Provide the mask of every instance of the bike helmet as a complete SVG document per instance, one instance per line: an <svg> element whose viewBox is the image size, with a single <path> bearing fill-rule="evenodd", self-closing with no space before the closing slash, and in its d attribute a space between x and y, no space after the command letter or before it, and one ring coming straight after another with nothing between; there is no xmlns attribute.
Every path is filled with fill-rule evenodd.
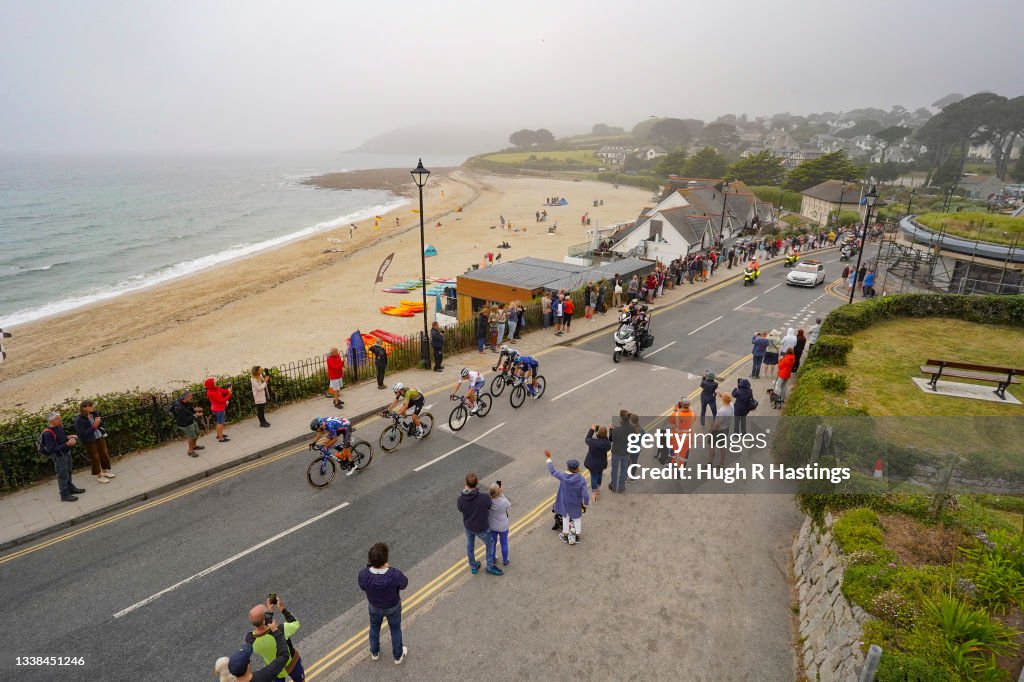
<svg viewBox="0 0 1024 682"><path fill-rule="evenodd" d="M464 367L460 371L460 377L463 378L469 377L468 376L470 370L469 369Z"/></svg>
<svg viewBox="0 0 1024 682"><path fill-rule="evenodd" d="M397 382L392 388L392 389L395 393L399 393L403 391L405 387L404 386L401 382Z"/></svg>
<svg viewBox="0 0 1024 682"><path fill-rule="evenodd" d="M507 345L502 345L500 348L500 353L508 354L509 353L509 349Z"/></svg>
<svg viewBox="0 0 1024 682"><path fill-rule="evenodd" d="M317 417L312 420L310 424L310 431L318 431L320 427L324 420L322 417Z"/></svg>

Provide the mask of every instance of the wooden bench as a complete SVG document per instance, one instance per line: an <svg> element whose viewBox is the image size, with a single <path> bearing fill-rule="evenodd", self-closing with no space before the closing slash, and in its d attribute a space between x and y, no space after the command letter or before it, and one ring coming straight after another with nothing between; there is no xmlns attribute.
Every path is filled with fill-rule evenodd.
<svg viewBox="0 0 1024 682"><path fill-rule="evenodd" d="M1018 369L974 364L943 360L928 359L925 365L920 366L921 372L932 376L929 385L933 390L937 390L937 382L944 377L952 377L993 383L997 384L996 395L1005 401L1005 389L1012 384L1021 384L1020 376L1024 376L1024 369Z"/></svg>

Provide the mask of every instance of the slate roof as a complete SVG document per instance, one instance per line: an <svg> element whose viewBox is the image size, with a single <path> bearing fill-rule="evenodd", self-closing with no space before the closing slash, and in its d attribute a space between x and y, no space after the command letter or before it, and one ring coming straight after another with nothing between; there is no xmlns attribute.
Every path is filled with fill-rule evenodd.
<svg viewBox="0 0 1024 682"><path fill-rule="evenodd" d="M804 190L801 194L831 203L839 204L841 199L843 205L849 204L857 205L861 195L861 189L858 183L846 183L844 192L842 180L828 180L813 187Z"/></svg>
<svg viewBox="0 0 1024 682"><path fill-rule="evenodd" d="M490 266L481 270L474 270L459 276L459 278L499 284L532 290L543 288L555 290L563 288L575 288L589 281L608 277L608 273L631 274L652 265L649 261L633 258L628 258L601 266L585 266L529 257Z"/></svg>

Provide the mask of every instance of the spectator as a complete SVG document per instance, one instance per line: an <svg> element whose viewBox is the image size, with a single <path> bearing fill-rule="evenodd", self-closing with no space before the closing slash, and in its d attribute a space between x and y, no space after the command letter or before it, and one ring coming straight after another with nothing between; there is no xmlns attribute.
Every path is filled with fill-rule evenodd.
<svg viewBox="0 0 1024 682"><path fill-rule="evenodd" d="M730 428L732 427L735 415L732 403L732 396L726 393L720 393L722 405L716 416L712 427L712 431L715 441L709 451L709 464L714 464L714 459L717 449L719 456L719 466L724 466L725 453L728 451L728 446L722 447L718 447L719 443L724 441L727 444Z"/></svg>
<svg viewBox="0 0 1024 682"><path fill-rule="evenodd" d="M56 412L50 412L48 420L48 425L43 431L40 437L40 452L50 456L53 461L58 478L58 484L61 501L68 502L74 502L78 500L77 495L86 491L75 486L72 480L72 457L70 448L77 444L77 436L67 436L63 428L60 414Z"/></svg>
<svg viewBox="0 0 1024 682"><path fill-rule="evenodd" d="M571 295L566 295L564 299L564 307L563 311L564 315L564 331L569 332L574 311L574 304Z"/></svg>
<svg viewBox="0 0 1024 682"><path fill-rule="evenodd" d="M563 335L562 328L564 313L564 295L560 292L555 299L553 305L553 318L557 336Z"/></svg>
<svg viewBox="0 0 1024 682"><path fill-rule="evenodd" d="M517 324L514 339L519 340L521 339L521 335L525 327L526 320L525 309L524 305L518 299L515 301L517 318Z"/></svg>
<svg viewBox="0 0 1024 682"><path fill-rule="evenodd" d="M672 451L671 463L681 467L686 465L692 434L692 427L695 417L691 407L691 401L684 395L677 403L670 416L669 423L673 434L680 437L677 448Z"/></svg>
<svg viewBox="0 0 1024 682"><path fill-rule="evenodd" d="M793 372L797 372L799 368L799 365L807 343L807 338L805 337L803 329L797 330L797 340L794 348L795 356L795 360L793 368Z"/></svg>
<svg viewBox="0 0 1024 682"><path fill-rule="evenodd" d="M701 403L700 424L703 429L705 426L705 417L707 409L710 408L713 420L717 415L717 403L716 396L719 385L717 381L714 373L709 371L705 373L700 384L701 392L700 399Z"/></svg>
<svg viewBox="0 0 1024 682"><path fill-rule="evenodd" d="M75 417L74 426L78 441L83 444L91 462L91 472L99 483L107 483L116 476L112 473L106 439L106 433L101 429L102 419L94 410L94 403L90 400L85 400L80 403L80 413Z"/></svg>
<svg viewBox="0 0 1024 682"><path fill-rule="evenodd" d="M542 312L542 323L544 329L548 329L552 324L552 301L550 292L545 291L541 300Z"/></svg>
<svg viewBox="0 0 1024 682"><path fill-rule="evenodd" d="M495 344L492 348L492 352L497 352L497 348L504 342L508 318L505 304L498 306L496 315L492 314L491 322L497 325L497 336Z"/></svg>
<svg viewBox="0 0 1024 682"><path fill-rule="evenodd" d="M179 431L184 435L188 442L188 457L198 457L197 451L206 447L196 444L199 436L199 428L197 417L202 415L202 408L194 406L192 393L187 388L171 406L169 410Z"/></svg>
<svg viewBox="0 0 1024 682"><path fill-rule="evenodd" d="M379 391L386 388L384 381L385 374L388 362L388 358L386 350L381 339L377 337L371 346L370 351L374 358L376 373L376 377ZM337 401L335 406L340 408Z"/></svg>
<svg viewBox="0 0 1024 682"><path fill-rule="evenodd" d="M638 276L634 274L632 277L628 286L627 295L627 303L630 303L638 297L639 293L639 283Z"/></svg>
<svg viewBox="0 0 1024 682"><path fill-rule="evenodd" d="M487 573L498 576L503 575L503 571L495 566L495 550L494 541L489 532L489 511L493 503L489 496L482 493L478 488L478 479L475 473L468 473L465 478L466 485L457 501L457 507L462 513L467 543L466 547L471 573L477 574L481 566L480 562L475 560L475 541L478 537L484 544L486 553Z"/></svg>
<svg viewBox="0 0 1024 682"><path fill-rule="evenodd" d="M816 318L816 324L812 326L812 327L808 335L807 342L808 345L814 345L817 341L820 334L820 330L822 322L822 318Z"/></svg>
<svg viewBox="0 0 1024 682"><path fill-rule="evenodd" d="M873 287L875 279L875 274L873 270L867 272L864 278L862 292L864 297L873 297L875 294Z"/></svg>
<svg viewBox="0 0 1024 682"><path fill-rule="evenodd" d="M517 331L519 319L519 311L517 306L517 302L513 299L509 304L506 310L507 324L507 339L510 344L514 343L516 331Z"/></svg>
<svg viewBox="0 0 1024 682"><path fill-rule="evenodd" d="M343 387L344 361L337 347L332 347L326 357L327 372L329 381L328 394L333 400L334 408L341 410L344 406L344 401L341 399L340 394ZM381 383L380 387L384 387Z"/></svg>
<svg viewBox="0 0 1024 682"><path fill-rule="evenodd" d="M578 543L581 539L581 516L590 499L585 479L579 472L579 462L573 458L567 461L568 473L557 471L552 464L550 451L545 451L546 465L550 474L559 480L559 485L554 506L554 512L562 517L562 531L560 535L562 541L568 543L569 525L571 519L573 524Z"/></svg>
<svg viewBox="0 0 1024 682"><path fill-rule="evenodd" d="M441 329L438 322L434 321L431 328L430 335L430 340L433 353L433 371L440 372L443 370L442 357L445 335Z"/></svg>
<svg viewBox="0 0 1024 682"><path fill-rule="evenodd" d="M368 563L358 574L358 585L366 594L370 620L369 636L371 659L375 661L379 659L380 649L380 632L384 619L387 618L391 636L392 650L395 664L399 666L405 659L409 650L404 646L401 625L402 608L400 591L408 587L408 578L398 569L390 566L388 545L380 542L373 545L368 552Z"/></svg>
<svg viewBox="0 0 1024 682"><path fill-rule="evenodd" d="M778 380L776 383L776 390L780 400L784 400L786 391L787 384L791 376L795 362L795 354L793 348L787 350L785 355L780 359L778 369Z"/></svg>
<svg viewBox="0 0 1024 682"><path fill-rule="evenodd" d="M786 335L781 339L780 348L780 355L784 355L789 350L795 348L797 337L794 328L788 328Z"/></svg>
<svg viewBox="0 0 1024 682"><path fill-rule="evenodd" d="M207 398L210 404L211 413L215 419L216 425L216 434L218 442L227 442L231 439L223 434L226 417L226 408L229 400L232 394L232 384L228 383L226 387L222 388L217 386L214 378L210 377L205 380L204 385L207 390Z"/></svg>
<svg viewBox="0 0 1024 682"><path fill-rule="evenodd" d="M597 312L602 315L605 315L607 311L607 304L608 284L606 281L602 280L597 287Z"/></svg>
<svg viewBox="0 0 1024 682"><path fill-rule="evenodd" d="M488 523L489 529L495 549L495 562L499 541L502 554L504 567L509 565L508 535L510 526L509 510L512 504L504 495L502 483L498 482L490 486L489 492L491 500L491 505L488 515Z"/></svg>
<svg viewBox="0 0 1024 682"><path fill-rule="evenodd" d="M251 387L260 427L266 428L272 426L265 418L265 409L268 398L268 392L269 374L262 369L258 364L251 369Z"/></svg>
<svg viewBox="0 0 1024 682"><path fill-rule="evenodd" d="M751 378L760 378L760 374L763 361L764 361L769 343L766 332L764 330L756 332L752 339L753 349L752 353L753 361L751 374Z"/></svg>
<svg viewBox="0 0 1024 682"><path fill-rule="evenodd" d="M776 368L778 364L781 344L781 339L777 330L773 329L768 335L768 343L765 354L763 364L765 368L766 377L773 378L776 372Z"/></svg>
<svg viewBox="0 0 1024 682"><path fill-rule="evenodd" d="M607 428L592 425L585 438L585 442L588 447L588 452L585 458L584 467L590 472L592 496L595 504L599 496L599 490L604 471L608 465L608 454L611 448L611 443L607 437Z"/></svg>
<svg viewBox="0 0 1024 682"><path fill-rule="evenodd" d="M479 354L484 352L489 325L489 309L485 306L480 309L476 322L476 337Z"/></svg>
<svg viewBox="0 0 1024 682"><path fill-rule="evenodd" d="M215 664L214 673L219 676L220 682L272 682L284 670L290 657L290 650L283 631L274 623L269 626L269 630L274 640L276 656L270 664L254 673L250 669L250 660L253 653L253 647L247 643L230 657L220 657Z"/></svg>
<svg viewBox="0 0 1024 682"><path fill-rule="evenodd" d="M273 602L269 596L265 603L254 606L248 614L253 630L245 635L245 643L264 660L264 665L270 665L276 656L276 639L264 617L265 613L272 613L274 608L278 608L285 619L283 630L284 638L288 642L289 656L284 668L276 677L282 680L288 677L295 681L304 680L304 669L299 652L290 641L301 625L299 621L284 607L280 595L275 595Z"/></svg>
<svg viewBox="0 0 1024 682"><path fill-rule="evenodd" d="M734 399L734 432L738 434L746 434L746 417L753 409L755 402L750 382L745 378L739 378L737 382L737 388L733 390L731 395Z"/></svg>
<svg viewBox="0 0 1024 682"><path fill-rule="evenodd" d="M623 290L621 278L617 274L613 285L612 306L617 309L622 306L622 300Z"/></svg>
<svg viewBox="0 0 1024 682"><path fill-rule="evenodd" d="M630 413L626 410L622 409L619 414L620 420L619 425L609 428L609 438L611 445L611 471L608 489L613 492L624 492L625 481L629 457L628 449L628 435L634 431L629 422Z"/></svg>

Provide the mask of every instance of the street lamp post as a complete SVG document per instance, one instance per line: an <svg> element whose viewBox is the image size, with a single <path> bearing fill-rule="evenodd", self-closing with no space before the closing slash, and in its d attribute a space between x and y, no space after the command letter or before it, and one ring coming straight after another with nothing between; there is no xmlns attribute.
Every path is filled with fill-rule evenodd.
<svg viewBox="0 0 1024 682"><path fill-rule="evenodd" d="M417 167L410 172L418 189L419 201L420 234L421 246L420 250L421 260L422 294L423 310L423 335L421 341L421 351L425 369L430 369L429 340L427 309L425 262L425 232L424 217L423 188L431 172L423 166L421 158Z"/></svg>
<svg viewBox="0 0 1024 682"><path fill-rule="evenodd" d="M856 265L854 269L854 285L851 289L849 303L852 304L856 290L856 284L858 279L857 274L860 268L866 240L868 227L870 221L872 208L873 208L878 197L875 186L873 186L865 197L866 205L865 218L859 251Z"/></svg>
<svg viewBox="0 0 1024 682"><path fill-rule="evenodd" d="M724 231L724 221L726 209L726 205L727 193L729 186L730 182L724 182L722 187L723 197L723 205L721 218L720 223L719 235L719 239L724 242L723 229Z"/></svg>

